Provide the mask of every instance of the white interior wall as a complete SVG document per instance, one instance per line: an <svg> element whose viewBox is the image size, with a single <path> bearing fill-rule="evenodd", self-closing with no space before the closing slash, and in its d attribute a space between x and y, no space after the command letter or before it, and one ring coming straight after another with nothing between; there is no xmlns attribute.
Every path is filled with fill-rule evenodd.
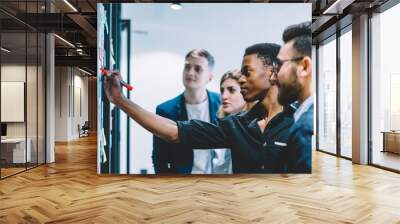
<svg viewBox="0 0 400 224"><path fill-rule="evenodd" d="M68 134L67 126L68 108L67 110L68 102L67 104L68 98L68 75L63 75L68 73L67 67L56 67L55 70L55 127L55 141L68 141L67 132Z"/></svg>
<svg viewBox="0 0 400 224"><path fill-rule="evenodd" d="M24 122L7 122L7 137L12 138L23 138L27 137L30 141L31 154L34 162L36 162L36 156L37 148L39 151L39 155L42 155L44 148L44 129L43 131L44 123L43 117L44 99L44 91L43 89L42 69L39 65L39 67L22 64L3 64L1 67L1 81L12 82L22 82L27 83L26 92L26 110L27 120ZM39 157L39 162L43 164L44 159L40 156ZM10 108L1 108L1 110L10 110ZM25 82L26 75L29 81ZM7 97L6 95L1 97ZM25 111L25 108L21 109Z"/></svg>
<svg viewBox="0 0 400 224"><path fill-rule="evenodd" d="M72 125L71 134L73 138L77 138L79 137L78 128L78 123L81 127L83 125L85 121L88 121L88 79L86 76L82 76L83 73L76 69L74 69L74 93L73 91L74 97L73 95L74 101L74 109L75 113L73 113ZM79 94L78 92L79 90L80 92ZM80 103L77 101L81 101ZM79 95L80 94L80 97L78 97Z"/></svg>
<svg viewBox="0 0 400 224"><path fill-rule="evenodd" d="M26 68L28 71L28 73L33 70L32 66L25 67L25 65L15 64L6 64L1 66L1 80L10 82L14 81L21 82L25 82ZM7 122L7 137L25 137L25 122ZM7 110L7 108L1 108L1 110ZM32 93L27 93L30 94L34 94Z"/></svg>
<svg viewBox="0 0 400 224"><path fill-rule="evenodd" d="M25 79L26 69L25 65L14 64L10 64L8 65L2 65L1 68L1 80L4 81L12 81L25 82ZM13 138L14 137L16 138L25 137L25 126L26 126L24 122L7 122L7 137ZM1 108L1 110L7 110L7 108Z"/></svg>
<svg viewBox="0 0 400 224"><path fill-rule="evenodd" d="M78 124L83 125L88 119L88 78L82 75L85 75L75 68L69 67L56 67L55 72L55 84L56 88L55 95L55 141L67 141L79 138L78 137ZM82 107L82 114L81 114L77 105ZM78 90L80 90L81 97L76 97L79 96Z"/></svg>

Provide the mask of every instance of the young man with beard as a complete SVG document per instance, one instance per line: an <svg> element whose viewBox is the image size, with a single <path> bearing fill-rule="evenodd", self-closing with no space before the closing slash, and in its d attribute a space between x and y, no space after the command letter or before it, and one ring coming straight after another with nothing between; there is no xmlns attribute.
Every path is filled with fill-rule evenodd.
<svg viewBox="0 0 400 224"><path fill-rule="evenodd" d="M178 143L189 149L231 148L233 173L281 173L286 171L287 162L285 156L289 130L293 123L293 111L291 107L283 107L277 102L278 90L277 86L271 84L271 76L273 72L273 65L276 61L280 46L275 44L266 43L254 45L246 49L242 63L242 75L239 81L244 99L249 102L259 101L250 111L220 119L214 124L198 120L182 121L173 121L146 111L136 104L128 100L121 94L120 75L116 73L104 79L104 90L109 100L118 106L142 126L157 136L171 142Z"/></svg>
<svg viewBox="0 0 400 224"><path fill-rule="evenodd" d="M284 30L283 37L284 44L278 55L278 61L274 66L274 73L271 78L271 81L277 83L279 89L278 100L281 105L288 105L296 101L300 105L294 114L294 123L290 130L290 135L288 141L288 148L286 157L288 162L288 173L311 173L311 144L313 132L313 107L312 84L312 72L311 49L312 41L310 24L308 22L290 26Z"/></svg>

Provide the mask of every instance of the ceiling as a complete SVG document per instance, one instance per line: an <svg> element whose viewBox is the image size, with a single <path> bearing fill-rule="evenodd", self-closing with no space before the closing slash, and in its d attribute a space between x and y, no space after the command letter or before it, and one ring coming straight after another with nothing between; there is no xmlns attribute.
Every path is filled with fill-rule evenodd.
<svg viewBox="0 0 400 224"><path fill-rule="evenodd" d="M72 65L67 61L76 61L75 66L80 66L80 61L86 68L94 71L96 67L96 28L97 24L96 9L97 0L70 0L66 1L62 0L0 0L0 25L2 32L2 45L13 50L6 55L10 58L22 58L26 55L30 58L35 55L38 50L37 45L29 43L36 33L53 32L59 36L55 38L55 43L56 65L63 64ZM27 46L25 42L26 38L28 42ZM39 44L39 48L44 47ZM66 43L64 40L72 44Z"/></svg>
<svg viewBox="0 0 400 224"><path fill-rule="evenodd" d="M390 0L313 0L313 5L312 30L313 42L314 44L318 43L327 38L333 34L338 30L342 29L352 23L353 18L358 16L370 12L374 12L378 8Z"/></svg>
<svg viewBox="0 0 400 224"><path fill-rule="evenodd" d="M156 1L144 0L32 0L0 0L0 26L3 33L9 33L4 36L3 47L8 41L9 45L8 48L15 48L15 54L20 54L25 55L25 38L20 39L16 33L35 32L54 32L60 37L74 45L74 47L59 38L55 38L56 50L56 64L62 65L74 62L78 67L80 62L86 67L95 71L96 65L96 29L97 25L96 8L96 3L135 2L139 3L150 2L172 2L161 0ZM336 30L338 25L343 26L351 22L352 17L369 10L373 10L389 0L249 0L207 0L207 2L223 2L286 3L312 3L312 30L313 40L317 40L322 39L329 35ZM28 44L28 53L35 52L34 48L36 48L34 44ZM179 2L199 2L199 0L187 0ZM338 23L339 20L344 22Z"/></svg>

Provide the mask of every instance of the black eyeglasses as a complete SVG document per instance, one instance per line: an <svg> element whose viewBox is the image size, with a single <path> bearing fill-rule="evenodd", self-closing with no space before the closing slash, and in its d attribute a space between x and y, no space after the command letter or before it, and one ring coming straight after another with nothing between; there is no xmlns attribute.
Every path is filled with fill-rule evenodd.
<svg viewBox="0 0 400 224"><path fill-rule="evenodd" d="M273 62L273 71L276 73L278 73L281 68L283 64L289 61L298 61L303 59L305 57L303 56L299 56L301 57L297 57L289 59L281 60L277 59L277 61Z"/></svg>

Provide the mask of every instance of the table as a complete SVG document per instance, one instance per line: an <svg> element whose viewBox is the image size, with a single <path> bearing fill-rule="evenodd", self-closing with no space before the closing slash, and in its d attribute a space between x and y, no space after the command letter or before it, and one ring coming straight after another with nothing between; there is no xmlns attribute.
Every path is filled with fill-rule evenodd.
<svg viewBox="0 0 400 224"><path fill-rule="evenodd" d="M383 151L381 152L390 152L398 154L400 154L400 131L384 131L380 132L383 133Z"/></svg>
<svg viewBox="0 0 400 224"><path fill-rule="evenodd" d="M30 138L28 138L25 142L25 138L7 138L5 139L1 139L1 159L5 160L5 163L22 163L31 162L31 145L32 143ZM26 155L25 152L25 147L26 141L28 143L26 149Z"/></svg>

